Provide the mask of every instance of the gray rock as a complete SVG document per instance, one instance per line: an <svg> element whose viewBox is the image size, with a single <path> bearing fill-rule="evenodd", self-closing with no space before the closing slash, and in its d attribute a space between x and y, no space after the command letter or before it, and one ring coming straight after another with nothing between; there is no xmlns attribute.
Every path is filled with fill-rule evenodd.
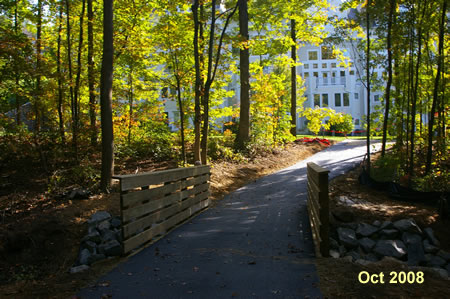
<svg viewBox="0 0 450 299"><path fill-rule="evenodd" d="M432 245L430 243L428 240L429 239L425 239L424 241L423 239L423 244L424 250L426 253L430 253L433 254L438 252L439 250L439 248Z"/></svg>
<svg viewBox="0 0 450 299"><path fill-rule="evenodd" d="M414 220L410 218L411 219L405 219L399 220L393 223L394 227L398 230L405 232L405 231L413 233L417 233L422 234L422 232L421 230Z"/></svg>
<svg viewBox="0 0 450 299"><path fill-rule="evenodd" d="M107 220L105 220L101 222L97 225L97 229L101 232L106 231L104 230L109 230L111 226L110 222Z"/></svg>
<svg viewBox="0 0 450 299"><path fill-rule="evenodd" d="M73 274L83 272L89 269L90 267L86 265L81 265L79 266L71 267L70 269L70 273Z"/></svg>
<svg viewBox="0 0 450 299"><path fill-rule="evenodd" d="M103 253L107 256L118 256L122 254L122 250L121 245L117 240L114 240L110 241L106 242L108 243L102 244L99 247L100 254L101 253Z"/></svg>
<svg viewBox="0 0 450 299"><path fill-rule="evenodd" d="M103 254L93 254L93 256L92 254L88 260L88 263L91 264L104 259L107 257Z"/></svg>
<svg viewBox="0 0 450 299"><path fill-rule="evenodd" d="M447 264L445 268L446 268L447 271L450 275L450 263L448 264Z"/></svg>
<svg viewBox="0 0 450 299"><path fill-rule="evenodd" d="M348 211L344 210L336 210L332 212L332 215L338 220L342 222L352 222L354 219L354 214Z"/></svg>
<svg viewBox="0 0 450 299"><path fill-rule="evenodd" d="M338 228L337 230L340 243L344 245L345 247L350 248L356 247L358 244L354 230L346 228Z"/></svg>
<svg viewBox="0 0 450 299"><path fill-rule="evenodd" d="M354 262L361 265L366 266L372 263L372 262L369 261L364 259L358 259Z"/></svg>
<svg viewBox="0 0 450 299"><path fill-rule="evenodd" d="M375 254L371 253L367 254L365 257L364 255L364 259L365 259L372 262L377 262L379 260L376 256Z"/></svg>
<svg viewBox="0 0 450 299"><path fill-rule="evenodd" d="M91 225L89 226L88 227L88 234L97 233L99 233L96 227L97 226Z"/></svg>
<svg viewBox="0 0 450 299"><path fill-rule="evenodd" d="M346 246L340 245L339 248L339 252L340 256L344 256L347 251L345 247Z"/></svg>
<svg viewBox="0 0 450 299"><path fill-rule="evenodd" d="M83 237L82 242L92 241L93 242L98 243L96 244L101 243L102 239L100 234L97 232L93 232Z"/></svg>
<svg viewBox="0 0 450 299"><path fill-rule="evenodd" d="M79 255L79 263L83 265L87 265L91 256L91 254L89 250L85 248L86 249L81 250L80 254Z"/></svg>
<svg viewBox="0 0 450 299"><path fill-rule="evenodd" d="M352 256L346 256L342 258L344 260L350 262L354 261L353 260Z"/></svg>
<svg viewBox="0 0 450 299"><path fill-rule="evenodd" d="M383 222L380 227L381 230L385 229L389 229L393 228L393 223L390 221L383 221Z"/></svg>
<svg viewBox="0 0 450 299"><path fill-rule="evenodd" d="M427 263L428 266L433 267L444 267L446 265L446 261L442 258L441 257L432 255Z"/></svg>
<svg viewBox="0 0 450 299"><path fill-rule="evenodd" d="M384 229L380 231L381 238L384 239L394 239L399 235L399 231L395 229Z"/></svg>
<svg viewBox="0 0 450 299"><path fill-rule="evenodd" d="M424 251L421 237L418 235L405 232L403 235L403 239L404 241L407 245L407 251L408 257L407 261L408 265L412 266L416 266L423 263L425 260L425 255Z"/></svg>
<svg viewBox="0 0 450 299"><path fill-rule="evenodd" d="M105 220L107 220L111 218L111 214L105 211L99 211L92 215L91 218L87 221L89 225L90 224L95 223L99 223Z"/></svg>
<svg viewBox="0 0 450 299"><path fill-rule="evenodd" d="M330 248L333 249L337 249L339 248L339 244L335 239L331 238L329 238L330 244Z"/></svg>
<svg viewBox="0 0 450 299"><path fill-rule="evenodd" d="M117 217L115 217L111 219L111 226L115 228L120 228L121 226L121 219Z"/></svg>
<svg viewBox="0 0 450 299"><path fill-rule="evenodd" d="M352 261L355 261L361 258L360 254L355 251L351 251L347 252L346 256L350 256L352 257Z"/></svg>
<svg viewBox="0 0 450 299"><path fill-rule="evenodd" d="M432 271L434 272L440 276L441 278L446 279L448 278L448 272L447 270L440 268L434 267L430 269L434 270Z"/></svg>
<svg viewBox="0 0 450 299"><path fill-rule="evenodd" d="M439 250L437 253L438 256L442 258L448 262L450 262L450 252L449 252L443 250Z"/></svg>
<svg viewBox="0 0 450 299"><path fill-rule="evenodd" d="M121 230L119 230L115 232L115 238L120 242L122 242L122 237Z"/></svg>
<svg viewBox="0 0 450 299"><path fill-rule="evenodd" d="M422 243L422 238L420 235L412 233L406 232L405 231L402 235L402 239L405 244L408 245L414 243Z"/></svg>
<svg viewBox="0 0 450 299"><path fill-rule="evenodd" d="M398 240L379 240L376 244L374 249L373 250L374 253L380 256L386 256L390 257L401 258L405 256L406 254L406 248L402 241Z"/></svg>
<svg viewBox="0 0 450 299"><path fill-rule="evenodd" d="M381 222L378 220L376 220L371 224L376 227L380 227L381 226Z"/></svg>
<svg viewBox="0 0 450 299"><path fill-rule="evenodd" d="M83 243L83 247L89 250L91 254L96 252L97 244L95 242L91 241L87 241Z"/></svg>
<svg viewBox="0 0 450 299"><path fill-rule="evenodd" d="M339 252L335 251L337 250L332 250L332 248L329 252L330 256L334 258L339 258L340 256Z"/></svg>
<svg viewBox="0 0 450 299"><path fill-rule="evenodd" d="M364 223L360 223L358 226L357 230L356 232L357 236L364 237L368 237L378 231L378 228L369 224Z"/></svg>
<svg viewBox="0 0 450 299"><path fill-rule="evenodd" d="M110 230L104 230L102 236L103 243L104 242L106 242L118 239L116 237L116 233Z"/></svg>
<svg viewBox="0 0 450 299"><path fill-rule="evenodd" d="M375 245L375 241L372 240L366 237L365 238L359 239L358 242L361 248L367 253L371 251L371 250Z"/></svg>
<svg viewBox="0 0 450 299"><path fill-rule="evenodd" d="M432 229L428 227L424 229L424 234L428 240L429 240L431 244L438 247L440 246L440 242L438 241L434 235L434 233Z"/></svg>
<svg viewBox="0 0 450 299"><path fill-rule="evenodd" d="M91 195L90 191L83 189L73 189L68 196L68 199L72 200L77 199L89 199L90 193Z"/></svg>
<svg viewBox="0 0 450 299"><path fill-rule="evenodd" d="M349 222L351 223L341 223L340 226L344 228L351 229L356 231L356 230L358 226L358 224L353 222Z"/></svg>

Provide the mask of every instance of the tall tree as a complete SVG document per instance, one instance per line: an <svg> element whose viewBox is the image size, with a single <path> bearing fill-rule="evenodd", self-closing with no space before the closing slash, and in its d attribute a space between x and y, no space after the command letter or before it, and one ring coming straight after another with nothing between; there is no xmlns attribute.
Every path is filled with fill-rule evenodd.
<svg viewBox="0 0 450 299"><path fill-rule="evenodd" d="M42 59L41 54L42 38L41 40L42 32L42 0L38 0L38 8L37 23L36 46L36 86L36 91L34 108L35 110L35 131L39 133L41 120L40 113L40 105L41 97L40 99L41 91L41 61Z"/></svg>
<svg viewBox="0 0 450 299"><path fill-rule="evenodd" d="M249 69L249 51L248 44L249 40L248 23L249 22L248 13L247 0L238 0L239 12L239 31L241 40L240 53L240 112L239 129L237 137L237 146L242 149L250 137L250 84L249 80L250 76Z"/></svg>
<svg viewBox="0 0 450 299"><path fill-rule="evenodd" d="M100 94L101 116L102 144L102 166L100 187L103 192L108 192L111 183L114 170L114 141L113 134L112 111L112 95L113 73L113 57L114 53L113 42L113 0L104 0L103 23L103 52L101 74L101 85Z"/></svg>
<svg viewBox="0 0 450 299"><path fill-rule="evenodd" d="M296 107L297 101L297 87L296 80L297 76L296 71L296 53L297 49L296 44L296 23L294 19L291 19L291 38L294 43L291 48L291 57L293 64L291 67L291 107L290 111L291 117L291 134L295 137L297 133L297 105Z"/></svg>
<svg viewBox="0 0 450 299"><path fill-rule="evenodd" d="M388 73L388 77L386 85L385 96L385 111L383 123L382 149L381 155L384 157L386 148L387 130L389 116L390 102L390 98L392 79L393 74L392 71L392 43L391 39L392 33L392 26L394 22L394 14L396 6L396 0L389 0L389 13L388 20L387 37L388 69L387 68Z"/></svg>
<svg viewBox="0 0 450 299"><path fill-rule="evenodd" d="M201 91L201 71L200 62L199 41L200 29L201 25L198 14L199 8L199 0L193 0L192 11L193 11L194 29L194 37L193 41L194 47L195 74L195 100L194 107L195 111L194 120L194 132L195 136L194 141L194 158L195 162L200 161L200 140L201 118L201 110L200 106L202 89Z"/></svg>
<svg viewBox="0 0 450 299"><path fill-rule="evenodd" d="M370 126L371 120L370 113L371 91L370 61L370 30L369 9L371 4L371 0L366 0L366 39L367 43L366 54L366 79L367 101L367 131L366 136L367 158L367 170L370 175L371 160L370 162Z"/></svg>
<svg viewBox="0 0 450 299"><path fill-rule="evenodd" d="M71 36L70 7L70 0L65 0L66 4L66 16L67 26L66 30L67 40L67 57L68 61L69 91L71 107L72 121L72 146L75 154L77 151L77 141L76 128L75 124L76 114L74 100L73 80L72 65L72 59L71 50L72 46L71 41ZM77 159L76 155L74 159Z"/></svg>
<svg viewBox="0 0 450 299"><path fill-rule="evenodd" d="M447 1L443 0L441 11L441 19L439 23L439 31L438 50L437 73L434 82L433 96L432 105L430 113L430 118L428 124L428 144L426 158L426 173L429 173L431 169L432 158L433 146L433 129L435 113L438 100L439 84L444 57L443 54L444 40L444 36L446 19L447 7Z"/></svg>
<svg viewBox="0 0 450 299"><path fill-rule="evenodd" d="M58 104L57 111L58 109L59 126L59 130L62 144L65 144L64 119L63 114L63 99L64 95L63 86L63 77L61 67L61 44L62 34L63 12L63 4L61 1L59 8L58 28L57 49L57 65L58 87Z"/></svg>
<svg viewBox="0 0 450 299"><path fill-rule="evenodd" d="M95 78L94 61L93 57L94 53L94 31L93 24L94 20L93 9L93 0L87 0L87 6L88 28L88 52L87 56L88 62L88 78L89 100L89 106L90 128L90 141L92 146L95 146L97 143L97 138L96 115L96 107L95 84Z"/></svg>

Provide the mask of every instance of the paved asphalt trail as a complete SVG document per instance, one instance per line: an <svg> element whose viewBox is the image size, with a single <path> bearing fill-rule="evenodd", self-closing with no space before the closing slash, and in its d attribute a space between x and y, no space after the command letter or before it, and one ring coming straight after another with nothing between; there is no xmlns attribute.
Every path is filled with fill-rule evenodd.
<svg viewBox="0 0 450 299"><path fill-rule="evenodd" d="M133 256L100 279L95 286L81 290L77 295L82 298L99 298L105 294L117 298L286 298L322 297L318 285L318 277L314 263L314 252L306 205L306 163L311 161L329 169L331 178L343 173L362 160L365 152L365 141L354 140L339 143L297 164L262 178L231 193L215 207L207 210L189 222L175 229L164 238ZM109 282L108 286L103 287L101 282Z"/></svg>

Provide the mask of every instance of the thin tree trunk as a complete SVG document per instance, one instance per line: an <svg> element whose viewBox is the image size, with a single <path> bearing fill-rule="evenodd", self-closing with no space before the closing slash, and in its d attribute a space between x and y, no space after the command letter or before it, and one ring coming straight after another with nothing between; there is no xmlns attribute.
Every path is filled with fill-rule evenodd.
<svg viewBox="0 0 450 299"><path fill-rule="evenodd" d="M446 19L447 1L443 0L441 15L441 19L439 27L438 55L437 72L435 79L434 85L433 96L433 100L430 114L430 118L428 124L428 145L426 159L426 173L428 174L431 169L432 156L433 136L434 115L436 109L436 105L438 101L439 83L443 60L443 53L444 35L445 21Z"/></svg>
<svg viewBox="0 0 450 299"><path fill-rule="evenodd" d="M67 35L67 53L68 65L69 85L70 101L71 105L72 127L72 145L76 155L77 149L77 139L75 123L76 111L75 112L74 98L73 81L72 70L71 39L71 35L70 12L70 0L66 0L66 9L67 27L66 31ZM75 156L76 161L78 156Z"/></svg>
<svg viewBox="0 0 450 299"><path fill-rule="evenodd" d="M370 176L371 161L370 160L370 124L371 120L370 113L370 34L369 9L371 4L371 0L368 0L366 8L366 28L367 42L366 65L367 89L367 132L366 136L367 158L367 170Z"/></svg>
<svg viewBox="0 0 450 299"><path fill-rule="evenodd" d="M113 134L112 111L112 95L113 73L113 0L104 0L103 25L103 53L101 75L101 88L100 93L101 115L102 143L102 166L100 187L103 192L108 192L111 185L112 177L114 170L114 143Z"/></svg>
<svg viewBox="0 0 450 299"><path fill-rule="evenodd" d="M181 96L181 82L180 78L176 75L177 92L177 96L179 109L180 115L180 132L181 140L182 154L183 166L185 166L186 162L185 138L184 127L184 111L183 104Z"/></svg>
<svg viewBox="0 0 450 299"><path fill-rule="evenodd" d="M128 93L129 99L129 117L128 132L128 136L127 141L128 139L128 145L132 144L131 143L132 120L133 116L133 106L134 102L133 87L133 67L134 66L130 65L129 78L129 95Z"/></svg>
<svg viewBox="0 0 450 299"><path fill-rule="evenodd" d="M194 47L195 75L195 104L194 108L195 112L194 117L194 132L195 136L194 143L194 158L195 162L200 161L200 139L201 117L200 105L201 89L201 78L199 52L199 31L200 23L198 17L199 0L194 0L192 7L194 23L194 41L193 39Z"/></svg>
<svg viewBox="0 0 450 299"><path fill-rule="evenodd" d="M59 17L57 47L57 64L58 86L58 110L59 126L59 130L62 144L65 144L65 136L64 127L63 110L62 108L63 104L63 81L62 83L63 78L61 68L61 37L62 33L63 11L63 7L62 3L60 4Z"/></svg>
<svg viewBox="0 0 450 299"><path fill-rule="evenodd" d="M381 155L384 157L386 148L387 130L389 114L390 104L390 96L392 80L392 47L391 43L392 27L394 15L394 12L396 4L395 0L390 0L389 14L388 25L387 40L388 62L388 78L386 87L385 104L385 111L383 123L382 151Z"/></svg>
<svg viewBox="0 0 450 299"><path fill-rule="evenodd" d="M14 68L15 68L15 94L16 114L16 122L18 126L21 124L21 119L20 102L18 94L19 92L19 71L18 66L16 61ZM16 0L15 2L14 19L14 29L16 37L18 36L18 1L20 0Z"/></svg>
<svg viewBox="0 0 450 299"><path fill-rule="evenodd" d="M36 71L37 75L36 80L36 87L35 104L34 106L36 119L35 120L35 131L37 134L40 130L40 126L41 118L39 114L40 103L41 85L41 45L42 39L41 41L42 27L42 0L38 0L38 16L37 23L36 46Z"/></svg>
<svg viewBox="0 0 450 299"><path fill-rule="evenodd" d="M96 108L95 85L94 62L93 57L94 53L93 38L93 26L94 18L92 4L92 0L87 0L87 6L88 28L88 52L87 56L88 62L88 78L89 100L89 105L90 127L90 140L91 146L97 146L97 138L96 115Z"/></svg>
<svg viewBox="0 0 450 299"><path fill-rule="evenodd" d="M425 15L426 9L426 2L422 14L421 18L418 24L418 50L416 66L415 73L415 82L414 86L413 95L411 122L411 139L410 144L411 142L410 157L410 167L409 172L412 177L414 170L414 160L415 142L414 137L415 139L416 119L416 109L418 93L419 77L419 70L421 61L422 39L422 21ZM420 1L419 3L419 11L420 9Z"/></svg>
<svg viewBox="0 0 450 299"><path fill-rule="evenodd" d="M249 80L250 76L249 71L249 51L247 43L249 39L248 24L248 13L247 0L238 0L239 12L239 27L241 42L245 42L245 47L240 49L240 82L241 86L240 91L240 112L239 129L237 139L237 144L238 148L243 149L245 144L250 139L250 100L249 95L250 87Z"/></svg>
<svg viewBox="0 0 450 299"><path fill-rule="evenodd" d="M85 0L82 0L82 9L81 14L79 20L80 21L79 36L78 52L77 61L77 70L75 86L74 93L74 125L73 123L74 138L75 142L74 143L75 157L78 161L78 151L77 142L79 127L79 114L80 110L78 101L79 95L80 83L82 64L81 55L82 57L83 34L83 25L85 10Z"/></svg>
<svg viewBox="0 0 450 299"><path fill-rule="evenodd" d="M295 66L296 60L296 24L294 19L291 19L291 38L294 43L294 44L291 48L291 57L293 61L294 65L291 68L291 124L291 134L295 137L296 137L297 129L296 131L297 123L297 112L296 114L297 106L296 108L297 97L296 93L297 89L297 84L296 80L297 76L296 71L296 64Z"/></svg>

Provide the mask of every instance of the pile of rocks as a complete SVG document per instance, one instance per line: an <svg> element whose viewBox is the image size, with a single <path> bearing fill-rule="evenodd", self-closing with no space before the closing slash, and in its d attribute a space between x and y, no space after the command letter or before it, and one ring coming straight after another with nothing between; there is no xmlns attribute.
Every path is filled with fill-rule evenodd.
<svg viewBox="0 0 450 299"><path fill-rule="evenodd" d="M77 273L89 269L89 265L93 263L107 258L113 256L118 256L122 254L121 239L121 221L119 217L112 217L111 214L105 211L99 211L92 215L91 218L87 221L88 225L88 233L82 239L78 256L74 266L70 270L71 273Z"/></svg>
<svg viewBox="0 0 450 299"><path fill-rule="evenodd" d="M330 255L335 258L342 257L350 261L365 265L378 261L385 257L389 257L397 259L404 262L409 266L424 266L433 268L443 277L450 275L450 253L440 249L440 242L435 237L432 229L428 227L423 229L420 228L413 219L404 219L393 222L389 221L380 222L375 220L372 224L362 223L340 223L336 231L335 238L330 238Z"/></svg>

